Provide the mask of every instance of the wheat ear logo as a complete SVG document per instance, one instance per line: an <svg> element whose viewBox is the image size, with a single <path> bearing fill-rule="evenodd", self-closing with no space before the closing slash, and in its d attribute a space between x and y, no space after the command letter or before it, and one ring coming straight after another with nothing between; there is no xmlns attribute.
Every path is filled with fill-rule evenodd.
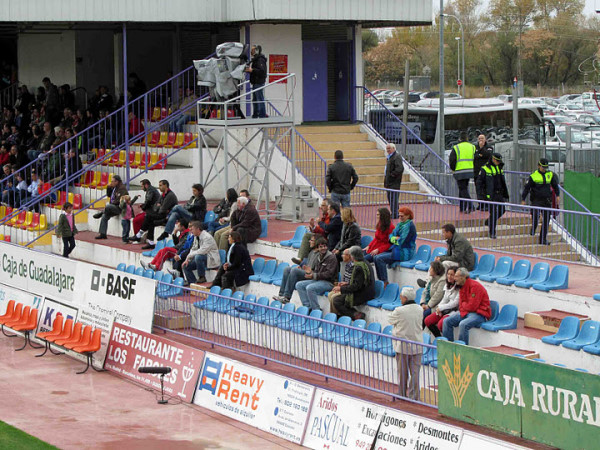
<svg viewBox="0 0 600 450"><path fill-rule="evenodd" d="M463 374L461 370L461 355L457 355L453 352L454 364L454 371L452 372L446 359L442 367L449 385L454 402L454 406L460 408L462 405L462 401L468 387L473 376L473 373L469 369L468 363Z"/></svg>

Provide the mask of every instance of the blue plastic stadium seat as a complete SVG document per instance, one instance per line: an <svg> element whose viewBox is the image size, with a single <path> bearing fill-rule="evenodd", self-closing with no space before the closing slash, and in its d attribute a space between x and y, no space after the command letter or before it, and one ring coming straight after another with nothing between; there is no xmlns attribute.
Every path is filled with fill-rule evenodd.
<svg viewBox="0 0 600 450"><path fill-rule="evenodd" d="M436 257L442 256L446 254L447 252L447 248L445 247L437 247L432 250L430 261L417 264L413 267L417 270L424 271L428 271L430 266L431 261L435 260Z"/></svg>
<svg viewBox="0 0 600 450"><path fill-rule="evenodd" d="M511 273L513 264L512 257L504 256L499 258L495 266L493 271L488 274L483 273L479 276L479 280L488 282L492 282L499 278L507 277Z"/></svg>
<svg viewBox="0 0 600 450"><path fill-rule="evenodd" d="M163 275L162 279L160 281L157 285L156 292L159 297L166 297L166 293L167 293L170 287L169 285L173 282L173 278L172 274L168 273Z"/></svg>
<svg viewBox="0 0 600 450"><path fill-rule="evenodd" d="M433 345L435 345L435 348L431 350L431 351L428 358L429 358L429 365L432 367L437 368L438 366L438 358L437 345L438 341L443 340L447 341L448 340L444 337L439 337L434 340Z"/></svg>
<svg viewBox="0 0 600 450"><path fill-rule="evenodd" d="M234 293L230 293L225 296L225 290L221 294L222 297L218 298L215 311L219 313L226 314L232 307L232 299L243 299L244 295L243 291L237 291Z"/></svg>
<svg viewBox="0 0 600 450"><path fill-rule="evenodd" d="M395 298L393 302L385 303L382 305L382 309L390 311L392 311L398 307L402 306L402 303L400 298L400 294L403 288L406 287L411 287L409 286L401 286L403 287L399 287L398 294L399 295ZM420 300L420 296L422 293L423 289L419 288L422 290L416 292L416 293L419 297L419 302Z"/></svg>
<svg viewBox="0 0 600 450"><path fill-rule="evenodd" d="M183 293L183 289L184 279L181 277L176 277L172 282L173 286L169 286L167 290L163 292L160 296L165 298L177 296L182 294Z"/></svg>
<svg viewBox="0 0 600 450"><path fill-rule="evenodd" d="M211 210L212 211L207 211L204 218L204 222L213 222L216 218L216 214L215 212Z"/></svg>
<svg viewBox="0 0 600 450"><path fill-rule="evenodd" d="M265 262L264 258L259 257L255 259L253 263L253 267L254 275L251 275L249 278L250 281L260 281L260 276L264 270Z"/></svg>
<svg viewBox="0 0 600 450"><path fill-rule="evenodd" d="M600 338L600 322L592 320L587 320L582 326L577 337L573 339L562 342L562 346L571 349L576 350L580 350L586 346L590 346L596 343Z"/></svg>
<svg viewBox="0 0 600 450"><path fill-rule="evenodd" d="M219 253L221 265L225 263L226 261L226 251L220 248Z"/></svg>
<svg viewBox="0 0 600 450"><path fill-rule="evenodd" d="M321 323L320 331L318 337L323 340L331 342L334 338L335 325L337 321L337 315L333 313L327 313L323 318L324 322Z"/></svg>
<svg viewBox="0 0 600 450"><path fill-rule="evenodd" d="M393 347L392 340L391 338L385 336L392 336L393 329L393 325L387 325L383 331L384 336L381 337L380 342L380 353L385 355L394 357L396 355L395 351Z"/></svg>
<svg viewBox="0 0 600 450"><path fill-rule="evenodd" d="M211 299L210 295L209 297L210 298L205 301L208 302L204 305L204 309L212 311L216 311L217 308L219 304L220 304L225 301L219 296L222 296L229 297L233 294L231 289L225 289L221 291L212 296L212 302L207 300Z"/></svg>
<svg viewBox="0 0 600 450"><path fill-rule="evenodd" d="M305 335L310 336L308 337L318 338L319 334L319 330L321 325L321 321L315 319L322 319L322 310L313 310L310 314L309 318L306 323L305 328Z"/></svg>
<svg viewBox="0 0 600 450"><path fill-rule="evenodd" d="M121 271L125 272L127 267L126 263L119 263L116 268L117 271Z"/></svg>
<svg viewBox="0 0 600 450"><path fill-rule="evenodd" d="M395 283L390 283L385 289L383 293L380 298L368 301L367 304L374 307L380 307L384 304L391 303L398 298L399 292L399 286Z"/></svg>
<svg viewBox="0 0 600 450"><path fill-rule="evenodd" d="M589 345L587 345L582 348L584 352L585 352L596 355L600 355L600 340L599 340L594 343Z"/></svg>
<svg viewBox="0 0 600 450"><path fill-rule="evenodd" d="M513 284L517 281L521 281L527 279L530 273L531 266L531 262L529 260L521 259L514 264L512 272L508 276L504 277L496 278L496 283L509 286Z"/></svg>
<svg viewBox="0 0 600 450"><path fill-rule="evenodd" d="M284 330L291 330L294 316L295 315L289 314L295 312L295 305L292 303L286 303L283 307L277 321L277 327Z"/></svg>
<svg viewBox="0 0 600 450"><path fill-rule="evenodd" d="M514 284L516 287L527 288L531 288L534 284L539 283L545 282L549 277L550 267L547 262L539 262L534 265L528 278L524 280L519 281L515 281Z"/></svg>
<svg viewBox="0 0 600 450"><path fill-rule="evenodd" d="M594 294L593 297L594 300L600 301L600 294Z"/></svg>
<svg viewBox="0 0 600 450"><path fill-rule="evenodd" d="M564 265L556 265L552 270L548 279L541 283L537 283L532 286L535 290L543 291L547 292L551 290L566 289L568 288L568 282L569 270L568 266Z"/></svg>
<svg viewBox="0 0 600 450"><path fill-rule="evenodd" d="M126 272L132 274L134 274L136 269L136 266L134 265L130 265L126 268Z"/></svg>
<svg viewBox="0 0 600 450"><path fill-rule="evenodd" d="M142 267L137 267L134 273L134 274L139 276L143 276L145 269Z"/></svg>
<svg viewBox="0 0 600 450"><path fill-rule="evenodd" d="M491 315L489 321L492 321L496 319L498 315L499 309L499 304L497 301L491 300L490 301Z"/></svg>
<svg viewBox="0 0 600 450"><path fill-rule="evenodd" d="M349 345L355 348L362 349L364 345L364 341L365 335L364 330L366 327L366 321L362 319L359 319L354 321L350 330L349 337Z"/></svg>
<svg viewBox="0 0 600 450"><path fill-rule="evenodd" d="M153 279L154 277L154 270L150 269L145 269L142 275L145 278Z"/></svg>
<svg viewBox="0 0 600 450"><path fill-rule="evenodd" d="M261 282L273 284L279 286L280 286L283 278L284 271L288 266L289 268L289 263L285 262L281 262L277 267L274 274L271 277L263 279L262 275L261 278Z"/></svg>
<svg viewBox="0 0 600 450"><path fill-rule="evenodd" d="M429 365L431 361L429 360L428 356L429 354L433 349L424 346L422 356L422 362L421 360L422 365ZM427 333L423 333L423 343L426 344L431 344L431 339L432 335Z"/></svg>
<svg viewBox="0 0 600 450"><path fill-rule="evenodd" d="M341 316L333 329L334 333L333 339L337 344L344 345L348 345L350 329L339 325L344 325L351 326L353 320L348 316Z"/></svg>
<svg viewBox="0 0 600 450"><path fill-rule="evenodd" d="M142 253L143 256L152 257L156 256L161 249L165 248L166 240L162 239L164 240L157 241L155 245L155 248L151 250L143 252Z"/></svg>
<svg viewBox="0 0 600 450"><path fill-rule="evenodd" d="M261 233L259 236L259 238L263 238L267 237L268 231L268 223L267 219L261 219Z"/></svg>
<svg viewBox="0 0 600 450"><path fill-rule="evenodd" d="M367 330L364 334L363 349L373 352L380 352L380 335L369 333L369 331L375 333L381 333L382 328L380 322L374 322L368 325Z"/></svg>
<svg viewBox="0 0 600 450"><path fill-rule="evenodd" d="M264 323L270 326L277 326L277 322L281 311L282 306L281 301L273 300L270 305L271 309L267 309L267 311Z"/></svg>
<svg viewBox="0 0 600 450"><path fill-rule="evenodd" d="M390 265L391 268L398 266L413 269L417 263L429 263L431 256L431 245L424 244L419 247L412 258L408 261L396 262Z"/></svg>
<svg viewBox="0 0 600 450"><path fill-rule="evenodd" d="M415 303L420 305L423 292L424 292L424 288L420 288L416 290L416 294Z"/></svg>
<svg viewBox="0 0 600 450"><path fill-rule="evenodd" d="M154 275L154 280L161 282L162 281L164 276L165 276L164 272L160 271L156 271Z"/></svg>
<svg viewBox="0 0 600 450"><path fill-rule="evenodd" d="M481 328L490 331L494 331L516 329L517 325L518 315L518 309L516 305L508 304L503 306L496 319L485 322L481 325Z"/></svg>
<svg viewBox="0 0 600 450"><path fill-rule="evenodd" d="M247 294L244 299L246 303L241 303L236 309L232 310L231 315L245 319L250 319L254 311L255 306L256 302L256 295L252 294Z"/></svg>
<svg viewBox="0 0 600 450"><path fill-rule="evenodd" d="M244 304L242 301L244 298L244 291L237 291L232 295L232 299L227 306L221 309L220 304L217 307L217 311L221 313L226 313L230 315L235 315L235 311L237 311Z"/></svg>
<svg viewBox="0 0 600 450"><path fill-rule="evenodd" d="M292 239L286 240L280 242L280 245L287 247L292 247L294 243L298 243L298 249L302 241L302 239L307 230L306 226L302 225L301 225L296 228L294 235Z"/></svg>
<svg viewBox="0 0 600 450"><path fill-rule="evenodd" d="M383 295L384 289L384 282L380 280L375 280L375 295L374 299L377 299Z"/></svg>
<svg viewBox="0 0 600 450"><path fill-rule="evenodd" d="M372 236L364 235L360 237L362 238L361 239L360 244L363 249L367 247L373 240L373 238Z"/></svg>
<svg viewBox="0 0 600 450"><path fill-rule="evenodd" d="M548 336L541 337L542 342L553 345L559 345L563 342L569 340L575 339L579 332L580 324L580 320L577 318L572 316L568 316L563 318L561 322L558 330L556 334Z"/></svg>
<svg viewBox="0 0 600 450"><path fill-rule="evenodd" d="M257 300L253 315L252 316L252 320L259 323L264 323L268 309L264 307L269 305L269 301L267 297L261 297Z"/></svg>
<svg viewBox="0 0 600 450"><path fill-rule="evenodd" d="M277 268L277 260L273 259L274 260L268 260L265 264L263 269L259 276L259 281L265 283L270 283L270 281L274 275Z"/></svg>
<svg viewBox="0 0 600 450"><path fill-rule="evenodd" d="M214 294L220 294L221 290L220 286L213 286L210 290L209 294L205 300L194 302L194 306L201 309L205 309L214 310L216 303L216 297L214 297Z"/></svg>
<svg viewBox="0 0 600 450"><path fill-rule="evenodd" d="M491 254L484 254L479 261L479 262L474 270L470 272L470 278L475 279L479 276L483 274L488 274L492 272L494 268L495 260L495 255Z"/></svg>
<svg viewBox="0 0 600 450"><path fill-rule="evenodd" d="M292 321L292 328L291 328L294 333L301 334L305 334L308 317L308 307L304 306L300 306L296 311L297 315L293 316Z"/></svg>

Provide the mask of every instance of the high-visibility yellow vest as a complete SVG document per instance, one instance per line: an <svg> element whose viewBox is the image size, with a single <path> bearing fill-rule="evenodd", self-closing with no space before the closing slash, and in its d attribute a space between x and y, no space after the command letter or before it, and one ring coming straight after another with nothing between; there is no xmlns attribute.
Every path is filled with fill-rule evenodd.
<svg viewBox="0 0 600 450"><path fill-rule="evenodd" d="M456 157L457 161L454 173L473 172L474 168L474 156L476 151L476 147L472 144L468 142L462 142L452 147L456 153Z"/></svg>
<svg viewBox="0 0 600 450"><path fill-rule="evenodd" d="M499 174L502 175L504 174L503 169L495 165L491 164L490 165L486 164L486 165L482 166L482 168L485 172L487 177L488 176L495 176ZM486 198L489 199L492 197L488 194L486 194Z"/></svg>
<svg viewBox="0 0 600 450"><path fill-rule="evenodd" d="M547 171L543 174L538 171L540 170L536 170L531 174L531 178L535 184L550 184L552 180L553 176L553 172L549 171Z"/></svg>

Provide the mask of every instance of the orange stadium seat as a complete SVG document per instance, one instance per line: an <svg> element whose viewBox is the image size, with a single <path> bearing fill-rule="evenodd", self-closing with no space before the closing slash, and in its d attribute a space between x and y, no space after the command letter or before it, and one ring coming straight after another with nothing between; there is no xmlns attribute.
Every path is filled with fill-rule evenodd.
<svg viewBox="0 0 600 450"><path fill-rule="evenodd" d="M50 342L55 342L58 340L63 340L68 339L71 337L73 329L73 319L67 319L64 323L64 325L60 334L56 335L50 335L46 336L46 340Z"/></svg>
<svg viewBox="0 0 600 450"><path fill-rule="evenodd" d="M64 344L64 347L71 349L73 349L73 347L80 346L85 346L90 344L91 338L92 327L90 325L86 325L83 329L83 331L79 340L75 342L71 341L68 342Z"/></svg>
<svg viewBox="0 0 600 450"><path fill-rule="evenodd" d="M0 323L4 323L6 320L11 318L14 313L15 307L15 300L9 300L8 304L7 305L5 314L1 315L0 318Z"/></svg>
<svg viewBox="0 0 600 450"><path fill-rule="evenodd" d="M80 340L81 339L81 335L82 329L83 326L81 322L76 322L69 337L56 339L54 342L57 345L63 346L64 344L72 342L76 342Z"/></svg>
<svg viewBox="0 0 600 450"><path fill-rule="evenodd" d="M30 310L29 315L17 324L13 325L12 329L16 331L24 332L25 336L25 341L23 346L14 351L19 351L24 349L28 344L34 348L41 348L33 345L30 340L31 332L35 330L37 326L38 316L38 308L34 308Z"/></svg>
<svg viewBox="0 0 600 450"><path fill-rule="evenodd" d="M92 363L92 359L93 353L101 349L101 343L102 329L95 329L93 332L90 343L87 345L80 345L73 347L73 350L79 353L86 355L87 359L87 364L86 368L82 371L76 373L80 374L85 373L91 365L94 370L101 371L93 367Z"/></svg>
<svg viewBox="0 0 600 450"><path fill-rule="evenodd" d="M11 319L4 322L3 325L7 327L12 328L13 326L18 324L23 320L28 318L30 313L31 308L30 306L26 306L21 309L23 310L18 311L18 308L15 308L15 313Z"/></svg>

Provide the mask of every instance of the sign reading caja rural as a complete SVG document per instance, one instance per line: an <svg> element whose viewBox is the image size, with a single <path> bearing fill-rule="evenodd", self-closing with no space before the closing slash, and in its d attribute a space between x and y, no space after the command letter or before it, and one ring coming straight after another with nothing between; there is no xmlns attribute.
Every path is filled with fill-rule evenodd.
<svg viewBox="0 0 600 450"><path fill-rule="evenodd" d="M442 341L438 345L439 408L441 414L514 434L529 439L566 449L587 449L598 448L600 437L600 376L562 368L547 364Z"/></svg>

